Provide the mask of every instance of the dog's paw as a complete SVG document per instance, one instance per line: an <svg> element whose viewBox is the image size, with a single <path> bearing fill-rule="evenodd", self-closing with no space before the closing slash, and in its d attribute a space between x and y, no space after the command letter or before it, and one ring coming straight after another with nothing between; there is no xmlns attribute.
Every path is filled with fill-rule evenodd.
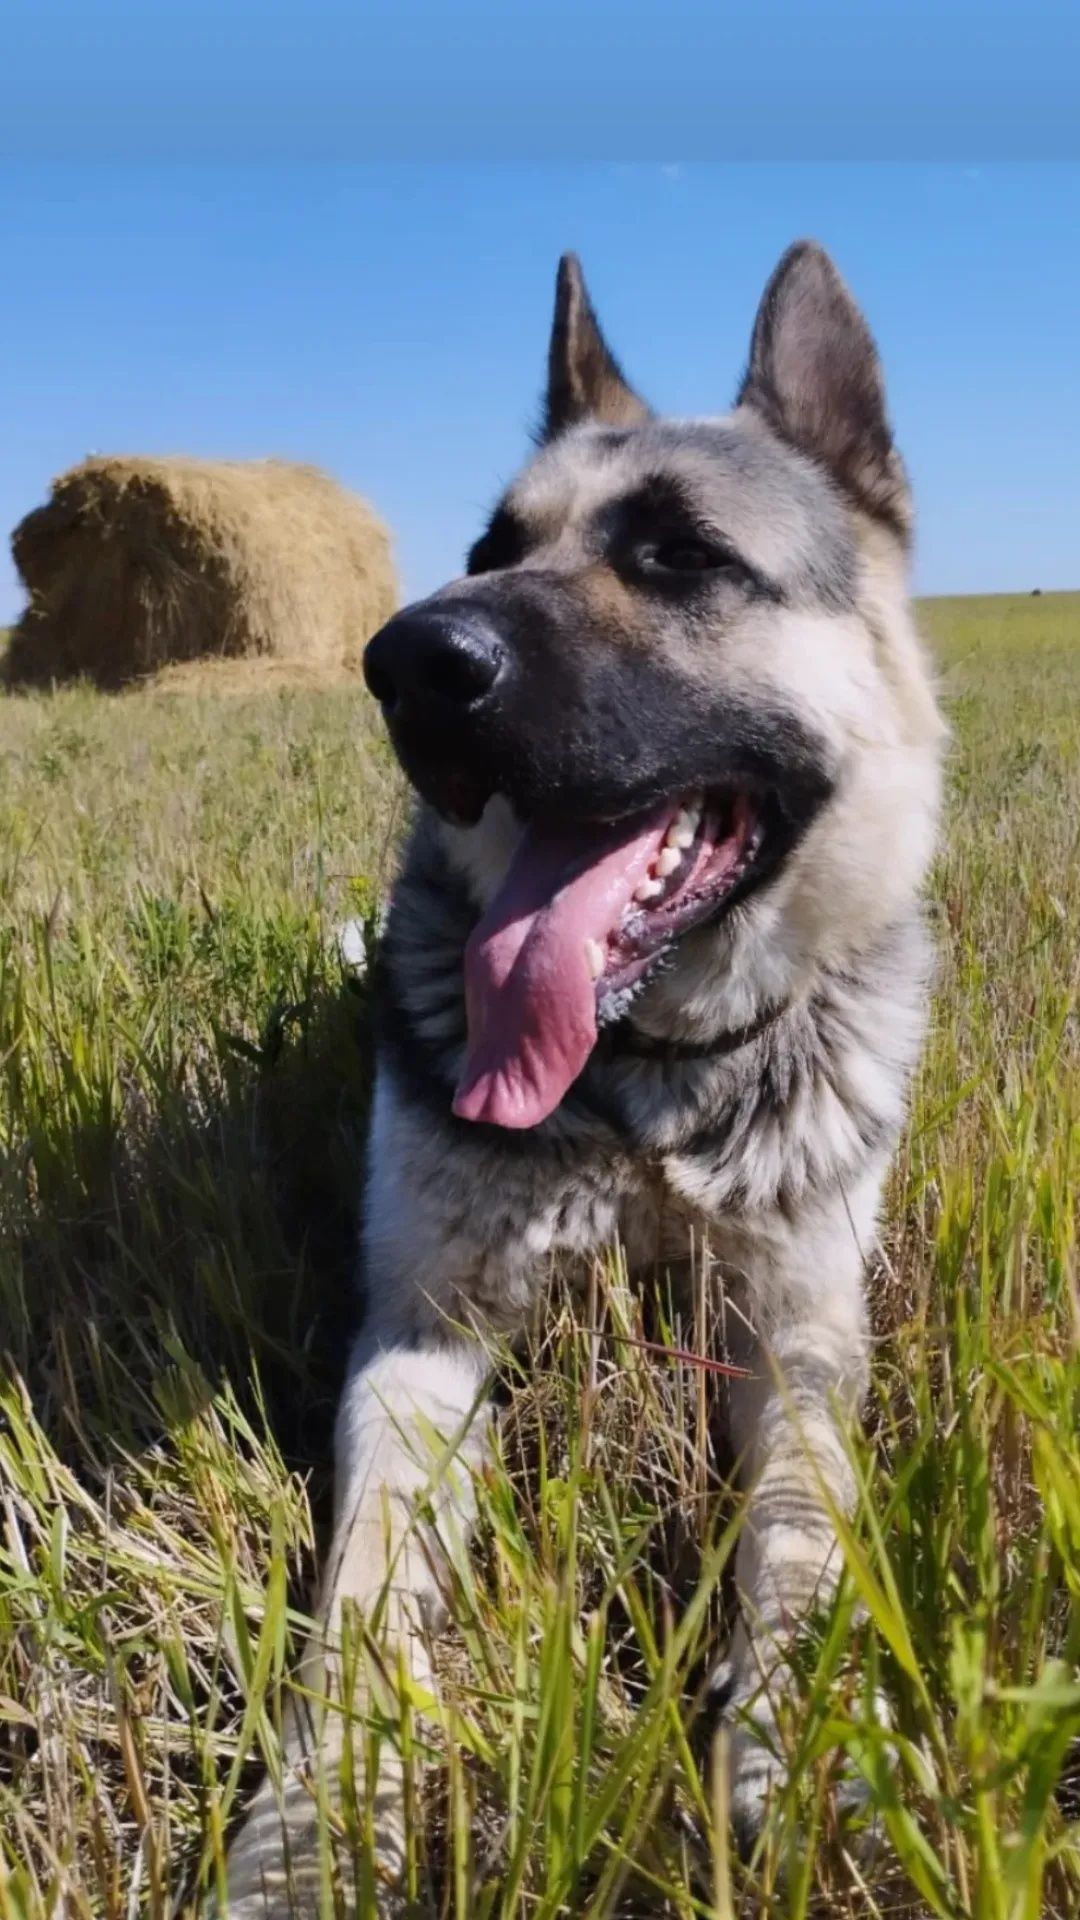
<svg viewBox="0 0 1080 1920"><path fill-rule="evenodd" d="M785 1783L787 1769L781 1746L774 1701L759 1672L730 1657L721 1661L709 1678L708 1698L713 1724L725 1726L728 1773L728 1801L731 1824L737 1846L744 1857L753 1850L770 1804Z"/></svg>
<svg viewBox="0 0 1080 1920"><path fill-rule="evenodd" d="M374 1797L375 1858L364 1877L349 1842L338 1839L340 1800L335 1782L335 1812L321 1812L314 1782L302 1763L292 1763L279 1787L263 1782L229 1852L227 1863L227 1897L224 1905L211 1907L212 1920L318 1920L325 1910L329 1878L335 1888L335 1911L349 1916L378 1915L379 1920L396 1920L403 1910L405 1839L398 1794L381 1783Z"/></svg>
<svg viewBox="0 0 1080 1920"><path fill-rule="evenodd" d="M712 1724L725 1726L728 1761L728 1800L733 1837L744 1859L753 1852L769 1812L788 1784L790 1736L785 1743L780 1724L790 1724L783 1707L785 1670L777 1666L767 1681L752 1656L745 1661L731 1656L721 1661L710 1677L707 1696ZM836 1819L850 1834L850 1842L861 1857L873 1858L883 1839L879 1820L872 1813L870 1787L851 1754L839 1749L829 1761L831 1799ZM877 1729L888 1731L890 1718L884 1696L875 1695L871 1714Z"/></svg>

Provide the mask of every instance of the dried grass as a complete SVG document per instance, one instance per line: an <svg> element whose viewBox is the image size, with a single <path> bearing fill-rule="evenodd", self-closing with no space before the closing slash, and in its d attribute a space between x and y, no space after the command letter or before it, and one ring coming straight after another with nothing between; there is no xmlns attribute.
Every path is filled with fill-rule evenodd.
<svg viewBox="0 0 1080 1920"><path fill-rule="evenodd" d="M277 461L212 463L188 459L92 458L57 479L48 503L27 515L13 533L12 554L31 598L12 635L2 670L8 686L41 686L82 677L113 690L184 663L221 661L275 662L278 676L323 682L356 669L364 643L395 609L396 590L388 532L369 506L316 468Z"/></svg>
<svg viewBox="0 0 1080 1920"><path fill-rule="evenodd" d="M777 1731L790 1770L752 1863L733 1859L699 1688L721 1646L730 1500L710 1413L724 1386L678 1353L709 1349L709 1320L668 1314L664 1272L639 1301L613 1252L582 1296L555 1292L534 1343L503 1361L499 1444L478 1484L475 1551L455 1555L450 1632L438 1649L446 1717L365 1725L355 1779L377 1741L411 1742L408 1841L418 1916L501 1920L1073 1920L1080 1914L1080 1319L1076 1289L1080 1124L1079 597L1045 595L924 607L953 722L948 823L931 890L939 957L933 1020L887 1210L886 1258L874 1281L874 1398L854 1456L863 1489L839 1594L798 1644ZM0 1920L197 1920L229 1834L272 1754L330 1509L331 1428L347 1347L374 976L342 967L335 929L359 916L371 947L404 806L382 730L360 689L233 701L141 697L139 713L80 688L0 707ZM866 1787L864 1824L842 1812L838 1752ZM371 1871L365 1801L348 1794L348 1844Z"/></svg>

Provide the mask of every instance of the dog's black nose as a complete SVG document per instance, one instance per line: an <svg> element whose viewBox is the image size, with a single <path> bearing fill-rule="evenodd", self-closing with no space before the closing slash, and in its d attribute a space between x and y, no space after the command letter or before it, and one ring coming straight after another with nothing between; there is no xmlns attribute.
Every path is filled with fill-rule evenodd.
<svg viewBox="0 0 1080 1920"><path fill-rule="evenodd" d="M458 713L479 703L492 689L504 664L505 652L497 634L482 615L473 609L444 607L405 608L370 640L364 653L364 673L368 688L388 714L416 711Z"/></svg>

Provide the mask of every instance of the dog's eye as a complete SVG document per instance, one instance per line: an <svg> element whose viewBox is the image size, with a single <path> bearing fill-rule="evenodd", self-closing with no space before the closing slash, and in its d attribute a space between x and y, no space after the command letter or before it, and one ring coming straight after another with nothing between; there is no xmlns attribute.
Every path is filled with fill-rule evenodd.
<svg viewBox="0 0 1080 1920"><path fill-rule="evenodd" d="M674 536L641 549L639 559L644 570L651 573L685 574L735 570L738 564L729 553L695 536Z"/></svg>

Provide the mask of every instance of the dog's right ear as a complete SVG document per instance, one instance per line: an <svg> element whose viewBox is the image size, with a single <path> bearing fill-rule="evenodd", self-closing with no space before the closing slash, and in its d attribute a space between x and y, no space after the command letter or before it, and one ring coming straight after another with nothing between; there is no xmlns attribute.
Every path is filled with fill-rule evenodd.
<svg viewBox="0 0 1080 1920"><path fill-rule="evenodd" d="M649 409L627 382L602 333L587 292L579 261L572 253L563 254L558 269L554 317L549 349L548 381L541 441L546 443L567 428L586 420L617 426L636 425L648 417Z"/></svg>
<svg viewBox="0 0 1080 1920"><path fill-rule="evenodd" d="M764 293L754 326L749 365L737 401L758 413L783 439L822 465L867 514L887 524L904 541L910 533L911 504L905 473L892 439L879 360L869 329L831 260L819 246L805 241L794 244L780 261Z"/></svg>

